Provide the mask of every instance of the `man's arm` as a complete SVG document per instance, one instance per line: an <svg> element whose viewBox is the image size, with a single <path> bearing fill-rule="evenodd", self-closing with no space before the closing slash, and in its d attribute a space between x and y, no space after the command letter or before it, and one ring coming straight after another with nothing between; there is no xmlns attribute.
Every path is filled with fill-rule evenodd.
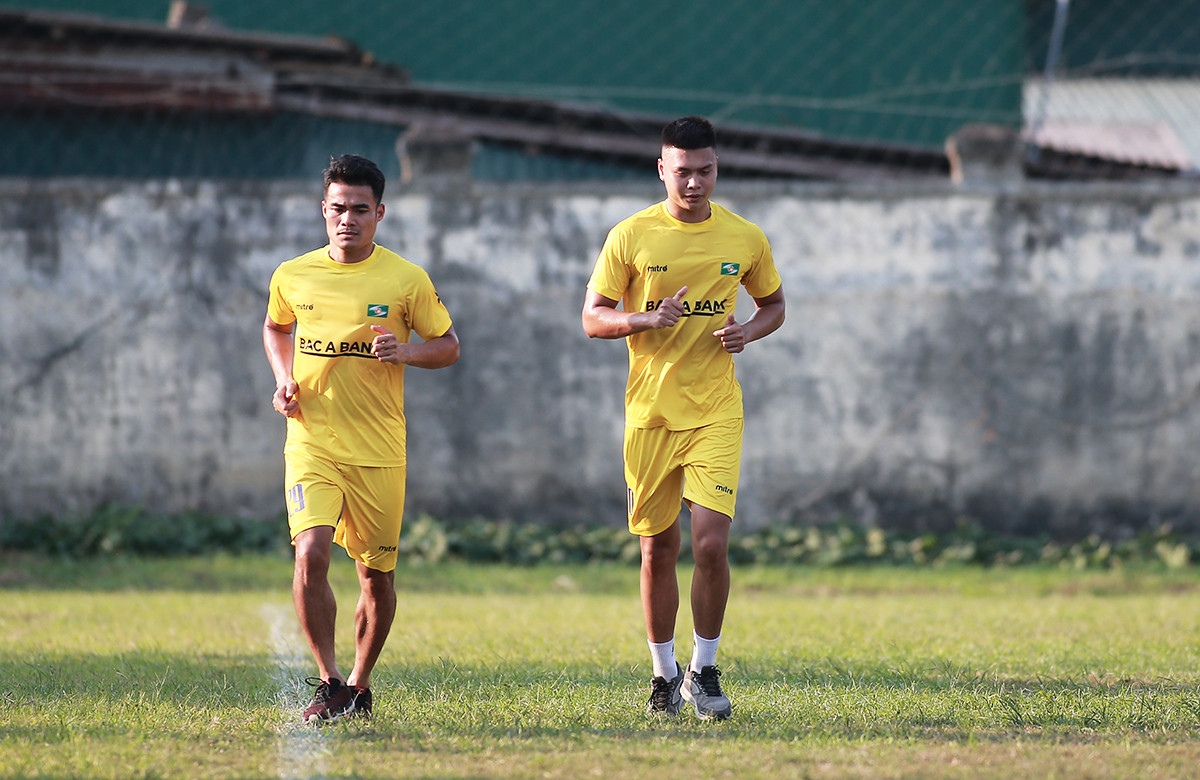
<svg viewBox="0 0 1200 780"><path fill-rule="evenodd" d="M294 417L299 413L298 385L292 376L292 368L294 355L293 324L283 325L274 322L269 315L265 319L263 329L263 340L264 348L276 382L276 389L272 399L273 407L280 413L287 417Z"/></svg>
<svg viewBox="0 0 1200 780"><path fill-rule="evenodd" d="M746 344L764 337L778 329L785 320L785 300L781 285L773 294L760 298L754 298L756 310L744 323L738 324L731 313L728 317L724 328L716 331L712 334L721 340L723 348L728 352L735 353L741 352Z"/></svg>
<svg viewBox="0 0 1200 780"><path fill-rule="evenodd" d="M589 289L586 293L582 314L583 331L591 338L618 339L647 330L673 327L679 320L683 312L682 297L688 292L685 285L673 297L664 299L655 310L647 312L628 312L616 309L618 302Z"/></svg>
<svg viewBox="0 0 1200 780"><path fill-rule="evenodd" d="M450 366L458 361L460 354L460 344L453 325L442 335L424 342L401 344L396 336L385 328L371 325L376 334L372 342L372 351L381 362L410 365L421 368L434 369Z"/></svg>

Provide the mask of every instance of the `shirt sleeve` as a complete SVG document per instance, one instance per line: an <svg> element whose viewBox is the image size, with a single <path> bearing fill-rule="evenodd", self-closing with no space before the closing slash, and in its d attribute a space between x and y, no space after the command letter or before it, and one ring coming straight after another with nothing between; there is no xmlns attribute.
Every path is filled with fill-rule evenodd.
<svg viewBox="0 0 1200 780"><path fill-rule="evenodd" d="M269 286L268 315L273 322L280 325L288 325L294 322L296 318L284 291L284 282L287 274L281 265L273 272Z"/></svg>
<svg viewBox="0 0 1200 780"><path fill-rule="evenodd" d="M427 272L420 268L420 275L414 290L412 299L408 308L410 328L426 341L445 335L453 324L452 318L437 292Z"/></svg>
<svg viewBox="0 0 1200 780"><path fill-rule="evenodd" d="M759 255L748 273L743 276L742 283L753 298L761 298L771 295L780 288L782 281L774 262L770 244L764 234L758 232L761 243Z"/></svg>
<svg viewBox="0 0 1200 780"><path fill-rule="evenodd" d="M630 280L630 265L627 259L628 235L617 226L610 231L601 250L587 288L611 300L622 300Z"/></svg>

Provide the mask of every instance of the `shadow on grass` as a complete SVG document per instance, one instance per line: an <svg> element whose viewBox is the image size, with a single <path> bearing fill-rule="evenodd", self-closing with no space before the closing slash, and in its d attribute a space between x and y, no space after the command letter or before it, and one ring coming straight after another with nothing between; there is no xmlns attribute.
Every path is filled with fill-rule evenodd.
<svg viewBox="0 0 1200 780"><path fill-rule="evenodd" d="M643 713L648 684L640 670L505 662L489 665L438 661L381 665L373 679L377 705L375 720L342 732L347 739L439 740L458 738L510 739L620 737L680 730L704 739L933 739L944 741L1035 739L1075 742L1103 741L1133 735L1141 740L1192 737L1200 720L1200 696L1194 688L1169 680L1147 681L1055 678L1009 679L932 659L916 660L904 669L885 667L833 667L743 673L735 663L726 669L725 687L735 706L735 719L723 724L700 723L688 712L674 721L647 718ZM280 667L271 655L210 656L131 651L114 655L41 655L29 658L0 658L0 679L5 680L0 706L0 725L9 738L54 744L87 735L101 738L116 733L191 734L218 720L267 737L294 717L281 706ZM284 674L298 682L305 672L285 668Z"/></svg>
<svg viewBox="0 0 1200 780"><path fill-rule="evenodd" d="M788 740L816 735L852 740L936 735L947 740L1027 738L1039 734L1086 741L1131 732L1192 735L1200 721L1200 694L1195 687L1167 679L1152 681L1120 680L1092 675L1084 679L1002 677L937 659L914 659L903 668L838 666L745 673L734 663L726 668L723 686L735 705L735 719L721 728L735 735ZM562 737L587 733L641 732L654 722L641 715L649 683L631 670L533 668L517 664L492 667L444 663L439 666L411 666L392 670L415 702L436 702L434 713L453 710L455 703L499 714L504 735L522 734ZM474 725L485 733L501 736L499 729L481 720ZM539 690L546 693L541 711L528 698ZM556 722L567 717L566 728Z"/></svg>
<svg viewBox="0 0 1200 780"><path fill-rule="evenodd" d="M545 660L480 662L474 659L409 661L393 642L374 678L378 716L373 723L346 734L396 739L469 737L574 739L589 736L626 736L682 729L709 739L936 739L950 741L1045 738L1092 742L1131 733L1145 739L1195 734L1200 718L1200 693L1193 685L1169 679L1123 679L1099 670L1078 676L1020 677L928 656L850 665L833 659L804 664L728 656L723 662L725 687L735 705L735 719L715 729L689 716L665 723L643 715L648 686L646 670ZM0 655L0 730L20 738L56 742L78 733L110 734L128 720L166 731L185 731L204 719L226 717L267 733L294 716L280 707L280 676L298 679L313 672L282 669L272 654L209 655L136 650L106 655L45 652L22 658ZM290 581L291 560L229 557L139 563L122 575L120 562L93 563L61 580L115 589L140 589L140 582L154 582L156 587L237 592L258 586L284 590ZM427 577L426 587L495 588L506 570L464 566L398 572L401 591ZM568 586L557 569L521 569L512 574L516 590ZM627 569L599 570L599 584L584 583L584 587L635 589ZM352 566L346 565L341 576L353 584ZM305 653L301 668L312 669Z"/></svg>

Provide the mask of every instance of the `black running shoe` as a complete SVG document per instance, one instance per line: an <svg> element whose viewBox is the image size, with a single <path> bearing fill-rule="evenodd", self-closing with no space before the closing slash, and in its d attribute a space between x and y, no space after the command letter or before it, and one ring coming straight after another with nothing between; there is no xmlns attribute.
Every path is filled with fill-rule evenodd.
<svg viewBox="0 0 1200 780"><path fill-rule="evenodd" d="M652 678L652 690L646 709L647 715L665 715L669 717L675 717L682 707L681 688L684 678L684 671L677 662L675 677L669 681L662 677L656 676Z"/></svg>
<svg viewBox="0 0 1200 780"><path fill-rule="evenodd" d="M353 703L351 709L347 714L352 716L367 719L371 719L373 708L373 699L371 689L357 686L353 686L354 694Z"/></svg>
<svg viewBox="0 0 1200 780"><path fill-rule="evenodd" d="M305 723L316 723L331 722L343 717L353 710L354 702L354 689L343 684L341 680L334 678L324 681L316 677L308 677L305 682L317 688L312 703L303 711L302 718Z"/></svg>

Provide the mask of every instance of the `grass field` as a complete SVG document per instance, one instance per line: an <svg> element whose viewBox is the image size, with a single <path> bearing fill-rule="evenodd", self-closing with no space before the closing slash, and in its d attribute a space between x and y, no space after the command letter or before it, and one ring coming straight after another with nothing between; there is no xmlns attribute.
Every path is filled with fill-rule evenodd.
<svg viewBox="0 0 1200 780"><path fill-rule="evenodd" d="M291 612L287 559L224 557L167 561L70 562L11 557L0 559L0 777L122 777L757 778L1194 777L1200 764L1200 572L935 569L737 569L720 660L735 719L724 723L649 720L642 714L650 675L636 592L636 570L622 566L525 568L443 565L398 571L398 621L375 677L376 717L369 723L352 722L319 729L300 725L296 716L312 690L300 682L313 668ZM343 560L336 573L345 640L356 590L350 563ZM679 636L691 634L685 607ZM348 668L349 644L339 649Z"/></svg>

